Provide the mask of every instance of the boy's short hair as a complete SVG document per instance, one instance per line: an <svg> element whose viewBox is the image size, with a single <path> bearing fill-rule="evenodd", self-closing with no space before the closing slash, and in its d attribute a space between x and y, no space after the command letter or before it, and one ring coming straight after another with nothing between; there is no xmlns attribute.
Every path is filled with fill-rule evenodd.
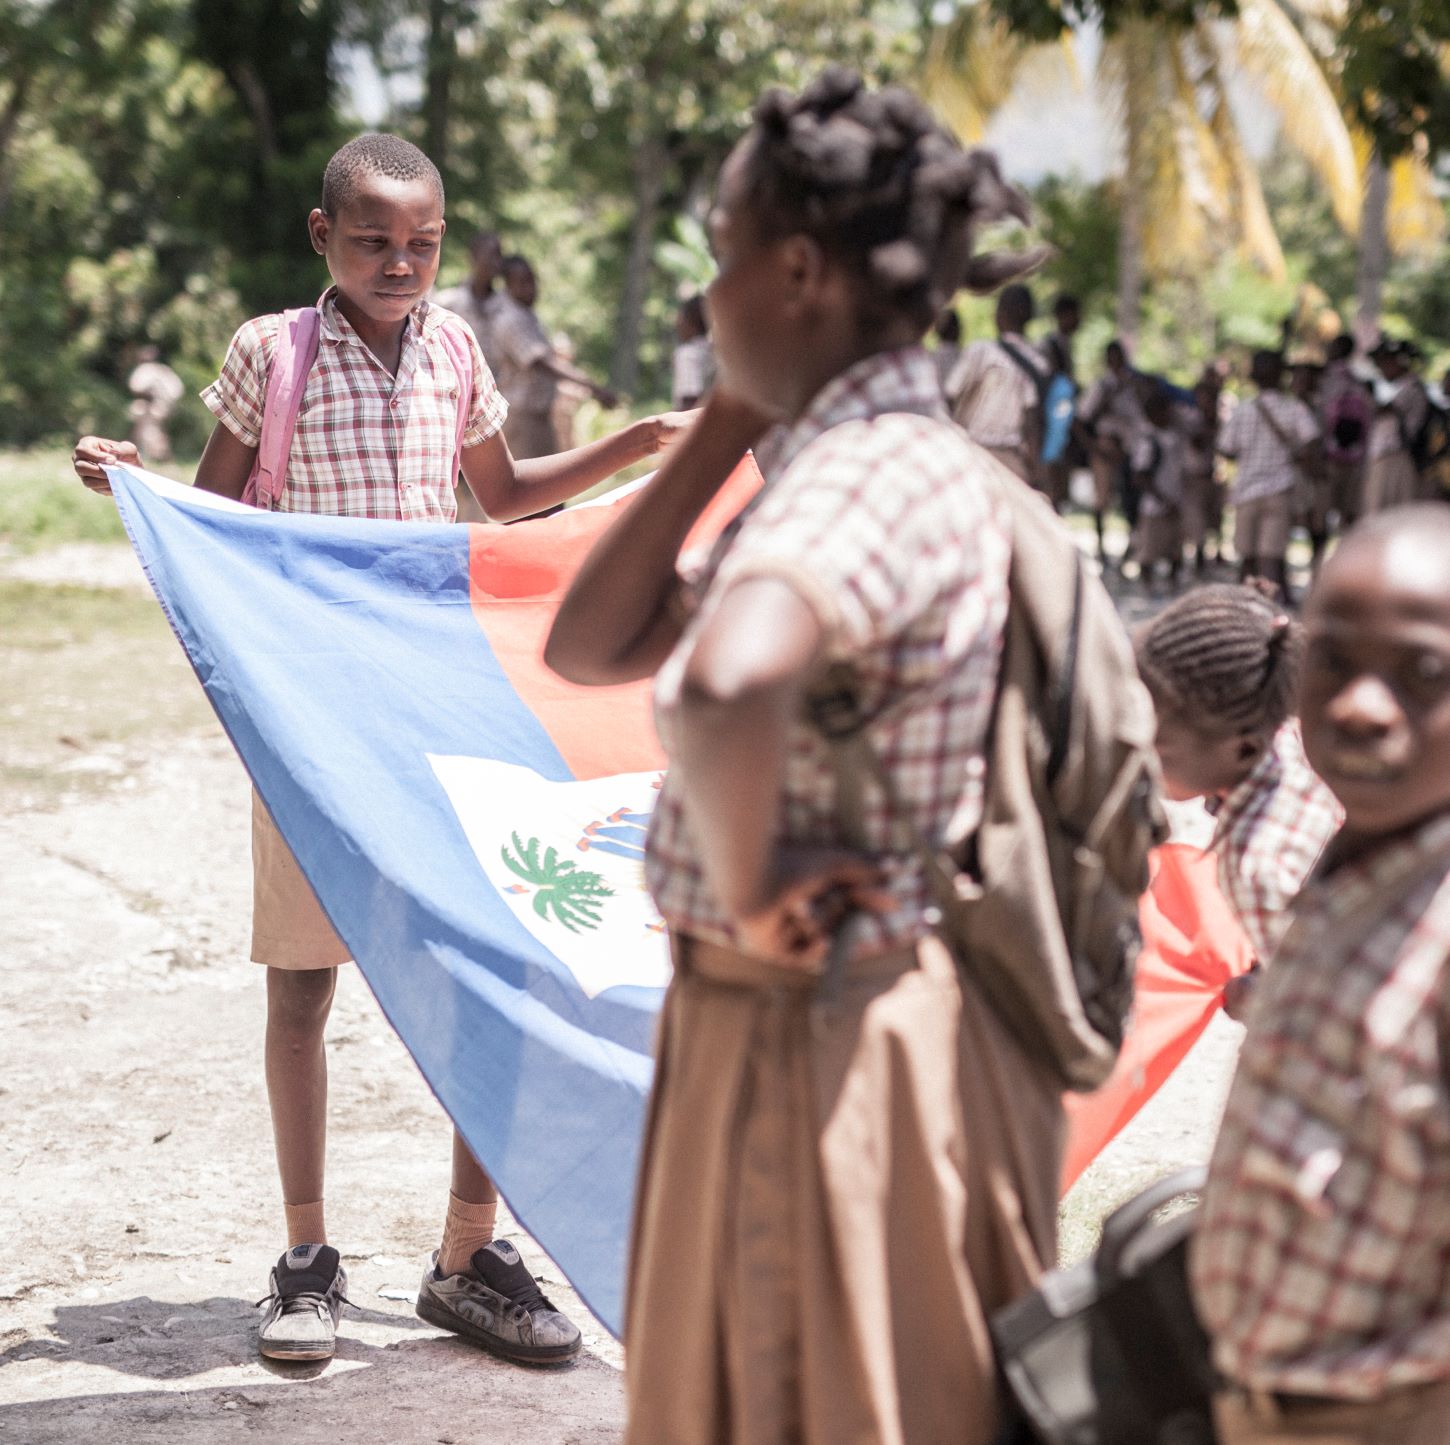
<svg viewBox="0 0 1450 1445"><path fill-rule="evenodd" d="M441 212L444 205L444 185L437 167L417 146L399 137L383 133L366 133L345 144L330 159L324 173L322 189L321 210L330 217L336 216L341 208L349 204L357 193L361 179L366 176L382 176L401 181L427 180L435 190Z"/></svg>
<svg viewBox="0 0 1450 1445"><path fill-rule="evenodd" d="M1154 386L1146 392L1143 401L1143 407L1148 420L1156 425L1161 421L1165 423L1171 420L1173 415L1172 401L1168 393L1160 386Z"/></svg>
<svg viewBox="0 0 1450 1445"><path fill-rule="evenodd" d="M998 320L1010 326L1015 330L1023 330L1035 317L1035 302L1029 287L1020 283L1012 283L1003 288L998 297L997 314Z"/></svg>
<svg viewBox="0 0 1450 1445"><path fill-rule="evenodd" d="M1250 372L1251 379L1262 388L1277 388L1282 382L1284 369L1284 357L1280 352L1268 349L1254 351L1251 361Z"/></svg>

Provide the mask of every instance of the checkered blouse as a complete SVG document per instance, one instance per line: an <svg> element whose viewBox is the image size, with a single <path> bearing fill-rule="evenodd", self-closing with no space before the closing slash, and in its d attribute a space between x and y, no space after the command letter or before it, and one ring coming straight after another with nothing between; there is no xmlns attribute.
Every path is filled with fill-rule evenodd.
<svg viewBox="0 0 1450 1445"><path fill-rule="evenodd" d="M456 517L453 470L460 380L439 330L447 323L466 338L473 356L473 386L464 447L477 446L501 429L508 410L471 332L447 311L423 301L410 315L397 376L391 376L336 307L333 289L323 299L318 355L307 380L277 510L415 521L452 522ZM270 361L281 318L270 314L244 322L233 339L218 379L201 393L203 402L246 447L259 445Z"/></svg>
<svg viewBox="0 0 1450 1445"><path fill-rule="evenodd" d="M1344 813L1336 798L1313 770L1305 756L1298 721L1291 719L1280 728L1272 743L1247 778L1215 809L1217 821L1215 839L1220 887L1238 916L1259 959L1267 963L1290 923L1290 907L1325 848L1342 825Z"/></svg>
<svg viewBox="0 0 1450 1445"><path fill-rule="evenodd" d="M1308 406L1298 398L1282 392L1266 391L1239 403L1220 432L1219 451L1238 462L1231 498L1237 504L1272 496L1292 489L1296 479L1295 452L1311 443L1319 434L1318 420Z"/></svg>
<svg viewBox="0 0 1450 1445"><path fill-rule="evenodd" d="M1450 826L1444 816L1368 858L1315 877L1302 893L1294 922L1260 987L1217 1145L1190 1263L1196 1299L1221 1371L1249 1389L1365 1400L1399 1387L1450 1378Z"/></svg>
<svg viewBox="0 0 1450 1445"><path fill-rule="evenodd" d="M697 613L655 682L658 726L668 752L674 754L682 678L701 629L730 585L746 577L771 576L785 580L816 611L832 660L850 659L857 672L868 717L890 702L892 715L874 726L873 742L920 826L931 836L975 827L983 801L985 739L995 687L1007 601L1009 540L1002 506L981 483L984 455L946 420L933 360L924 349L914 348L869 357L830 382L783 438L767 486L743 523L712 559ZM651 829L647 857L648 884L672 928L718 942L730 942L730 926L712 897L680 803L688 781L678 768L668 773ZM853 946L868 953L925 935L928 890L903 828L894 830L876 788L867 788L867 830L900 905L890 915L860 920ZM791 729L777 835L794 844L844 844L836 820L834 775L825 743L802 721Z"/></svg>

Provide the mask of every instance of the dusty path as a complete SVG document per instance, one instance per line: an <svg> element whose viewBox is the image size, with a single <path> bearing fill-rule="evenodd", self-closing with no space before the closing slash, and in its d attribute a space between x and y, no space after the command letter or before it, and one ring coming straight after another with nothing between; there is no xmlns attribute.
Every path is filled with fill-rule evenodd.
<svg viewBox="0 0 1450 1445"><path fill-rule="evenodd" d="M0 1441L53 1442L373 1441L445 1445L492 1441L547 1445L618 1440L622 1416L620 1353L537 1251L525 1250L555 1297L586 1323L586 1356L572 1369L543 1375L491 1361L417 1321L410 1305L446 1201L449 1126L354 970L345 970L328 1038L333 1085L328 1214L352 1282L337 1358L328 1367L266 1367L255 1357L253 1307L283 1241L259 1058L263 1009L260 970L245 961L248 892L247 783L123 548L87 548L0 563L0 1100L0 1218ZM1233 1026L1218 1024L1151 1108L1090 1171L1069 1203L1067 1248L1081 1250L1105 1207L1166 1166L1204 1157L1235 1042ZM61 585L78 576L114 589L79 593Z"/></svg>

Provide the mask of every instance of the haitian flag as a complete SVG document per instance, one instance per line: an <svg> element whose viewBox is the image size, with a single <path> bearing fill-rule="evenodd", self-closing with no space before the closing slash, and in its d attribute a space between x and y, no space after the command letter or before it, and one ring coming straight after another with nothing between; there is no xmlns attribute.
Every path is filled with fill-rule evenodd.
<svg viewBox="0 0 1450 1445"><path fill-rule="evenodd" d="M605 1326L619 1333L633 1187L651 1067L653 1024L670 967L663 926L643 887L643 843L664 760L650 720L649 684L586 690L561 681L543 666L542 646L559 601L592 544L644 484L520 527L437 525L259 511L129 467L107 468L122 518L161 604L256 787L386 1015L522 1226L544 1247ZM1158 875L1176 880L1167 916L1145 901L1139 1020L1116 1079L1078 1107L1068 1172L1071 1177L1154 1091L1210 1017L1224 979L1247 963L1208 873L1166 852ZM714 537L761 483L748 459L699 522L692 543Z"/></svg>

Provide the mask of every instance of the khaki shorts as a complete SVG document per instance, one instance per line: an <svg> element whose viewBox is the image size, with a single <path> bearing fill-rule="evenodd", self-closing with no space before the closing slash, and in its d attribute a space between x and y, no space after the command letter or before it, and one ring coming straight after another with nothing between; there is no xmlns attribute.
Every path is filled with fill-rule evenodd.
<svg viewBox="0 0 1450 1445"><path fill-rule="evenodd" d="M255 789L252 795L253 918L251 961L278 968L301 971L333 967L351 960L350 952L337 934Z"/></svg>
<svg viewBox="0 0 1450 1445"><path fill-rule="evenodd" d="M1281 492L1239 503L1236 507L1234 546L1240 560L1251 559L1282 560L1287 552L1293 513L1294 494L1291 488Z"/></svg>

